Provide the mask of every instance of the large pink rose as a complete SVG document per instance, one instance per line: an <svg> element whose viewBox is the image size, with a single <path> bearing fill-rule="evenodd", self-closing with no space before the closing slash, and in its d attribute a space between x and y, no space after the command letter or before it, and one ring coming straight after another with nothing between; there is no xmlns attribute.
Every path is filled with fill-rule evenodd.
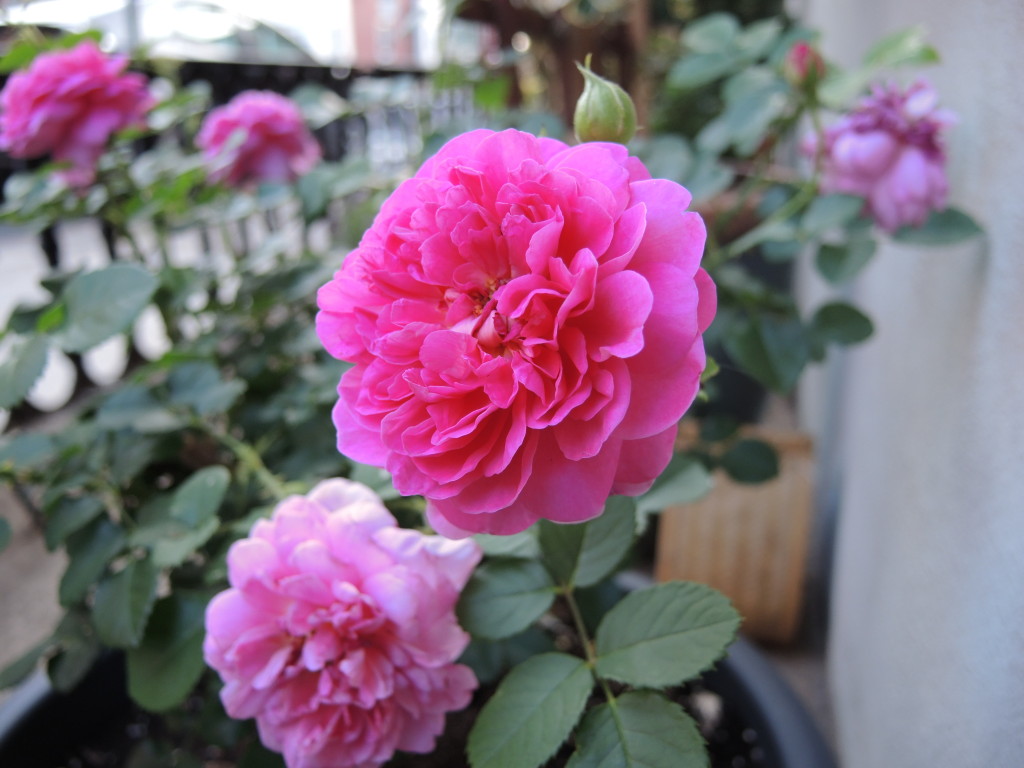
<svg viewBox="0 0 1024 768"><path fill-rule="evenodd" d="M931 211L943 209L947 203L948 189L942 133L953 121L951 113L937 108L937 95L927 83L917 82L905 91L893 86L876 86L854 111L846 115L826 130L825 139L822 191L857 195L865 198L868 212L883 229L891 232L904 225L921 226ZM817 151L812 141L804 149L809 155Z"/></svg>
<svg viewBox="0 0 1024 768"><path fill-rule="evenodd" d="M124 72L128 60L122 56L106 56L92 41L86 40L69 50L41 54L35 58L28 69L11 75L0 95L0 147L14 157L27 158L51 154L54 160L71 162L72 168L64 174L71 184L86 185L93 180L97 161L112 134L125 128L143 124L145 114L152 103L143 75Z"/></svg>
<svg viewBox="0 0 1024 768"><path fill-rule="evenodd" d="M477 682L470 668L453 663L466 646L469 637L457 624L453 606L482 553L473 541L454 541L401 528L367 487L339 478L323 482L306 496L293 496L280 503L269 520L257 522L249 537L233 544L228 556L230 589L217 595L207 607L204 657L225 682L221 695L226 711L235 718L255 717L263 744L282 753L289 768L375 768L390 758L396 749L424 753L431 751L448 712L467 706Z"/></svg>
<svg viewBox="0 0 1024 768"><path fill-rule="evenodd" d="M267 91L246 91L233 98L228 104L214 109L205 118L196 140L210 167L210 178L236 187L261 182L290 182L312 169L321 157L320 147L306 125L296 104L285 96Z"/></svg>
<svg viewBox="0 0 1024 768"><path fill-rule="evenodd" d="M358 461L387 467L401 493L425 495L431 524L444 534L518 532L540 518L573 523L599 515L609 494L635 494L646 490L670 460L678 421L696 394L706 359L701 336L715 313L715 286L699 265L706 234L701 217L686 210L692 196L676 183L656 179L619 144L590 143L576 146L511 130L498 133L479 129L451 140L385 202L371 229L319 295L318 334L331 355L356 363L341 379L335 415L339 450Z"/></svg>

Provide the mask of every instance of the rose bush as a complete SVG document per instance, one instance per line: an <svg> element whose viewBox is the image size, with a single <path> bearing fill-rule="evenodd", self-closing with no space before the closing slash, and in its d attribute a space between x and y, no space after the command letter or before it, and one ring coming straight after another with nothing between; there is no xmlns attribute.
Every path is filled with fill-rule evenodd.
<svg viewBox="0 0 1024 768"><path fill-rule="evenodd" d="M196 139L197 146L201 149L210 167L209 179L237 187L260 182L291 182L308 172L321 157L320 147L306 125L296 104L285 96L267 91L246 91L233 98L229 103L211 111L204 120Z"/></svg>
<svg viewBox="0 0 1024 768"><path fill-rule="evenodd" d="M355 482L335 478L321 483L306 496L291 496L278 505L271 519L258 522L248 537L233 544L228 556L230 588L213 599L207 610L204 656L225 682L221 696L227 712L235 718L255 717L264 745L283 753L289 768L370 768L388 760L396 749L428 753L444 727L445 713L466 707L477 682L470 668L453 663L470 640L453 615L455 602L482 553L473 541L452 541L399 527L373 491Z"/></svg>
<svg viewBox="0 0 1024 768"><path fill-rule="evenodd" d="M123 56L107 56L89 39L68 50L45 53L37 56L28 69L12 74L0 95L0 148L14 157L32 158L50 154L54 160L70 163L71 168L63 174L68 182L77 186L88 185L94 179L96 163L112 134L123 129L142 124L147 109L154 103L147 90L146 80L141 74L125 73L127 58Z"/></svg>
<svg viewBox="0 0 1024 768"><path fill-rule="evenodd" d="M644 492L670 461L678 421L696 395L705 358L701 335L715 314L715 287L699 265L705 236L702 218L686 210L691 195L675 182L652 179L646 168L621 145L595 143L572 146L520 132L477 130L451 140L385 202L372 227L319 295L318 334L330 354L356 363L341 379L335 415L340 451L358 461L387 467L401 493L426 496L430 523L449 536L468 531L506 534L523 530L540 518L575 523L598 515L609 495Z"/></svg>
<svg viewBox="0 0 1024 768"><path fill-rule="evenodd" d="M905 90L893 85L876 85L857 107L826 129L824 137L824 163L821 184L823 192L840 192L864 197L869 215L884 229L891 232L905 225L922 226L931 211L945 209L948 193L942 132L953 122L952 113L937 108L937 94L928 84L918 81ZM817 141L812 141L806 151L810 154L816 152Z"/></svg>

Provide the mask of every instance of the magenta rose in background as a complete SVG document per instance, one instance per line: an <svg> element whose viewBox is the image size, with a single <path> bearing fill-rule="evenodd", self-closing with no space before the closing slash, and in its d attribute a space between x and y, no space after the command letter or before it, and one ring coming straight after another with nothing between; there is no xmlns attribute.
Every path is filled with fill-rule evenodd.
<svg viewBox="0 0 1024 768"><path fill-rule="evenodd" d="M937 94L927 83L917 82L904 91L896 86L876 86L857 108L826 130L823 162L822 191L846 193L865 197L868 212L882 229L891 232L904 225L919 226L923 224L931 211L944 209L947 204L948 188L942 132L955 120L951 113L937 108ZM812 141L804 150L812 156L817 149Z"/></svg>
<svg viewBox="0 0 1024 768"><path fill-rule="evenodd" d="M225 105L214 109L204 119L196 140L209 165L211 179L236 187L262 182L291 182L312 169L322 156L319 145L305 124L297 105L285 96L267 91L248 91L240 94Z"/></svg>
<svg viewBox="0 0 1024 768"><path fill-rule="evenodd" d="M0 148L17 158L31 158L50 154L54 160L69 162L72 168L62 174L73 185L87 185L94 179L96 163L112 134L128 127L144 125L144 116L152 103L144 76L125 72L127 58L123 56L108 56L99 50L94 42L87 40L68 50L45 53L36 57L27 70L12 74L0 95Z"/></svg>
<svg viewBox="0 0 1024 768"><path fill-rule="evenodd" d="M318 335L331 355L356 363L342 378L334 414L340 450L357 461L387 467L399 492L426 496L430 523L446 536L478 532L507 534L523 530L540 518L574 523L600 515L608 495L643 493L670 461L678 421L694 399L706 360L701 335L715 315L715 287L700 266L706 228L698 214L686 211L691 195L676 183L655 179L621 144L587 143L575 147L511 130L499 133L479 129L451 140L385 202L371 229L319 295Z"/></svg>
<svg viewBox="0 0 1024 768"><path fill-rule="evenodd" d="M207 609L204 657L225 681L221 697L229 716L256 719L263 744L283 754L289 768L374 768L389 759L396 749L422 753L431 751L448 712L466 707L477 684L471 669L454 663L470 639L457 624L453 606L482 553L473 541L454 541L401 528L372 491L357 483L337 478L323 482L306 496L292 496L280 503L269 520L258 521L248 538L235 542L228 555L230 589L216 596Z"/></svg>

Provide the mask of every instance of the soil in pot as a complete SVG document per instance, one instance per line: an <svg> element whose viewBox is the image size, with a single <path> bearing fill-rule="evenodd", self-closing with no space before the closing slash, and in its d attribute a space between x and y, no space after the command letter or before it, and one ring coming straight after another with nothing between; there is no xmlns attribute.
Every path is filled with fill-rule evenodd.
<svg viewBox="0 0 1024 768"><path fill-rule="evenodd" d="M163 758L147 746L147 740L166 745L173 743L173 730L161 718L139 710L126 698L123 661L114 655L95 667L77 689L68 694L49 693L29 705L13 727L0 735L0 765L4 768L156 768L280 768L280 758L256 750L242 760L219 747L173 750ZM675 697L697 720L708 743L712 768L832 768L832 762L785 762L779 752L777 734L764 732L772 726L759 719L757 702L743 698L743 685L737 686L734 666L728 658L711 674L677 691ZM391 764L394 768L469 768L463 753L465 737L488 690L482 689L472 707L449 716L449 727L432 755L398 755ZM547 765L551 768L564 766L573 749L568 745ZM252 738L252 731L239 735L243 742Z"/></svg>

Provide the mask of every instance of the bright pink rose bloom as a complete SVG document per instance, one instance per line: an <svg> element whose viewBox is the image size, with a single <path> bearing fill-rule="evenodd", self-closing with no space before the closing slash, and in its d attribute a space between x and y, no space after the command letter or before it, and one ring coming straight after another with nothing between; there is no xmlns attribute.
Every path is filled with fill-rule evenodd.
<svg viewBox="0 0 1024 768"><path fill-rule="evenodd" d="M426 496L431 524L445 535L485 532L507 534L523 530L540 518L576 523L599 515L609 494L637 494L647 489L670 460L679 420L695 396L706 360L701 335L714 317L715 286L699 265L705 240L703 220L686 209L692 196L676 183L656 179L620 144L590 143L574 146L520 132L477 130L451 140L385 202L371 229L319 295L318 334L331 355L356 363L341 379L335 415L339 450L358 461L387 467L400 492Z"/></svg>
<svg viewBox="0 0 1024 768"><path fill-rule="evenodd" d="M123 56L107 56L89 39L71 49L41 54L35 58L27 70L12 74L0 95L0 147L13 157L28 158L50 154L54 160L70 162L72 168L63 174L70 184L87 185L94 179L96 163L112 134L125 128L144 125L144 117L152 102L144 76L133 73L124 73L128 59Z"/></svg>
<svg viewBox="0 0 1024 768"><path fill-rule="evenodd" d="M372 491L357 483L335 478L322 483L306 496L291 496L279 504L271 518L256 523L249 537L234 543L227 556L231 588L217 595L207 608L204 657L225 682L220 696L229 716L256 719L262 741L268 748L282 752L289 768L377 768L397 751L430 752L449 712L466 707L477 684L470 668L453 663L467 645L468 636L457 624L453 607L482 553L473 541L454 541L401 528Z"/></svg>
<svg viewBox="0 0 1024 768"><path fill-rule="evenodd" d="M236 187L262 182L290 182L312 169L321 157L320 146L307 127L296 104L285 96L267 91L246 91L233 98L228 104L214 109L206 116L195 141L210 166L210 179Z"/></svg>
<svg viewBox="0 0 1024 768"><path fill-rule="evenodd" d="M865 198L868 212L883 230L892 232L904 225L921 226L931 211L944 209L947 205L948 185L945 169L945 155L941 133L954 119L951 113L937 108L937 95L927 83L917 82L904 91L895 86L876 86L857 108L826 130L825 139L822 191L857 195ZM814 155L814 141L804 147L807 154Z"/></svg>

